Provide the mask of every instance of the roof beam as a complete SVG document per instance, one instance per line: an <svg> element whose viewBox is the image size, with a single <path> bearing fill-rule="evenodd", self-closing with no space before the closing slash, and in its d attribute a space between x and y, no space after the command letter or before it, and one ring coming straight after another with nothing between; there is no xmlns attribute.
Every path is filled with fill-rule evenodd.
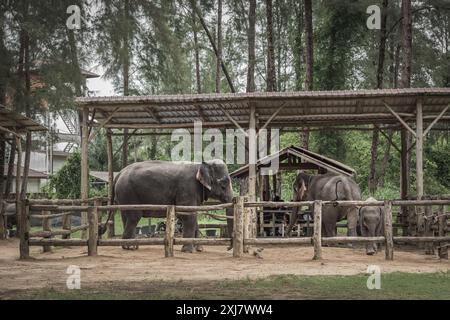
<svg viewBox="0 0 450 320"><path fill-rule="evenodd" d="M450 104L448 104L446 108L440 113L426 129L423 134L423 137L425 137L430 131L433 127L444 115L449 109L450 108Z"/></svg>
<svg viewBox="0 0 450 320"><path fill-rule="evenodd" d="M280 107L275 111L265 123L261 129L259 130L264 130L281 111L286 105L286 103L282 103Z"/></svg>
<svg viewBox="0 0 450 320"><path fill-rule="evenodd" d="M391 114L395 116L404 127L414 135L412 136L416 136L416 132L398 115L384 100L383 103L387 109L391 112Z"/></svg>
<svg viewBox="0 0 450 320"><path fill-rule="evenodd" d="M98 133L103 128L111 121L115 114L120 108L121 107L116 107L111 114L109 114L107 118L101 124L98 128L98 130L93 134L89 136L88 141L92 141L93 139ZM95 113L95 110L94 111Z"/></svg>
<svg viewBox="0 0 450 320"><path fill-rule="evenodd" d="M248 134L240 125L229 113L222 105L223 104L218 104L218 105L221 110L232 123L248 138Z"/></svg>

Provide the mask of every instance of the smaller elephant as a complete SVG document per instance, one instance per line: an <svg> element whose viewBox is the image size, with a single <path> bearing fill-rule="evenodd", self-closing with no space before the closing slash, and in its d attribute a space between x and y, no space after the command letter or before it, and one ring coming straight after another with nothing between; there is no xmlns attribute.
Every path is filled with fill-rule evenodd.
<svg viewBox="0 0 450 320"><path fill-rule="evenodd" d="M358 228L361 236L365 237L369 237L382 236L384 232L384 211L383 207L379 206L362 206L359 210L359 215ZM366 243L366 255L374 255L377 251L377 243ZM371 197L365 201L372 202L377 201L376 199Z"/></svg>

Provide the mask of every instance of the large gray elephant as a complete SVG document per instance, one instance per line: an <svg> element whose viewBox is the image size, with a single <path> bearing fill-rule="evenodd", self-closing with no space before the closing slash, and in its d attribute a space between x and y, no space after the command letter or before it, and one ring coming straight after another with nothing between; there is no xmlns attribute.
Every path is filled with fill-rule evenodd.
<svg viewBox="0 0 450 320"><path fill-rule="evenodd" d="M346 176L330 173L322 175L308 175L304 173L299 173L293 185L295 201L310 201L319 200L328 201L361 200L361 193L358 184L351 178ZM336 236L336 223L347 218L348 228L348 236L357 236L358 207L328 206L323 206L322 211L322 234L327 237L331 237ZM299 208L293 208L290 219L290 223L287 230L289 236L293 227L298 219L299 213Z"/></svg>
<svg viewBox="0 0 450 320"><path fill-rule="evenodd" d="M231 181L226 164L220 160L213 160L201 163L182 162L148 161L135 163L124 168L116 178L114 186L115 202L122 205L137 204L151 204L172 205L199 206L209 198L216 199L223 203L232 203L233 193ZM143 212L129 211L122 211L122 218L124 226L123 239L134 238L136 227L141 217L165 217L166 211L149 211ZM183 238L198 238L198 230L197 217L192 215L188 216L181 216L183 227ZM182 251L187 252L193 252L194 245L184 245ZM228 219L228 229L230 236L233 228L232 220ZM228 208L227 215L232 216L234 211ZM196 246L197 251L202 251L201 246Z"/></svg>
<svg viewBox="0 0 450 320"><path fill-rule="evenodd" d="M382 236L384 232L384 208L381 206L362 206L359 210L359 217L358 230L360 235L364 237L369 237ZM372 255L376 253L378 248L377 243L366 243L366 251L367 255ZM368 198L366 201L370 202L377 201L376 199L372 198Z"/></svg>

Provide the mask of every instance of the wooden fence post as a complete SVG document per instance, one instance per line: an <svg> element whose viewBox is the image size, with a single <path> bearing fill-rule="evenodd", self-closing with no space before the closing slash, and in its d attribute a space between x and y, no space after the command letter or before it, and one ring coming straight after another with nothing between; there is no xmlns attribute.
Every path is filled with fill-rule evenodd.
<svg viewBox="0 0 450 320"><path fill-rule="evenodd" d="M175 206L171 206L167 209L166 218L166 226L164 242L165 252L165 257L173 257L174 255L174 241L175 227L176 217Z"/></svg>
<svg viewBox="0 0 450 320"><path fill-rule="evenodd" d="M62 217L62 229L65 230L70 231L71 229L71 215L66 215ZM67 234L62 236L62 239L70 239L71 235L70 233Z"/></svg>
<svg viewBox="0 0 450 320"><path fill-rule="evenodd" d="M27 259L30 257L29 252L29 242L28 244L29 236L29 231L30 227L29 222L29 206L26 202L26 200L21 199L19 208L20 232L20 259Z"/></svg>
<svg viewBox="0 0 450 320"><path fill-rule="evenodd" d="M322 258L321 232L322 220L322 202L321 200L318 200L314 201L314 232L313 236L314 254L313 260L321 260Z"/></svg>
<svg viewBox="0 0 450 320"><path fill-rule="evenodd" d="M446 234L447 224L447 217L445 213L445 208L443 205L439 207L439 213L438 211L439 218L439 222L438 235L443 238ZM438 254L439 252L439 258L448 260L448 243L443 243L442 241L439 245Z"/></svg>
<svg viewBox="0 0 450 320"><path fill-rule="evenodd" d="M238 197L233 199L234 218L233 223L233 257L239 258L243 256L244 250L244 216L243 218L244 212L244 197Z"/></svg>
<svg viewBox="0 0 450 320"><path fill-rule="evenodd" d="M384 204L384 226L385 248L385 259L388 260L393 260L393 253L394 245L393 240L392 219L392 203L389 201L385 201Z"/></svg>
<svg viewBox="0 0 450 320"><path fill-rule="evenodd" d="M98 238L98 213L97 202L95 202L93 207L88 209L88 256L96 256L97 254Z"/></svg>
<svg viewBox="0 0 450 320"><path fill-rule="evenodd" d="M49 218L43 218L42 221L43 231L47 231L51 233L51 219ZM53 251L51 246L43 246L43 251L44 253ZM43 215L48 215L52 213L49 211L41 211L42 216ZM48 237L46 238L51 238L51 235Z"/></svg>
<svg viewBox="0 0 450 320"><path fill-rule="evenodd" d="M245 207L243 209L243 240L245 239L249 239L254 238L252 235L252 213L250 209ZM248 244L243 246L243 250L244 254L249 252L249 248Z"/></svg>

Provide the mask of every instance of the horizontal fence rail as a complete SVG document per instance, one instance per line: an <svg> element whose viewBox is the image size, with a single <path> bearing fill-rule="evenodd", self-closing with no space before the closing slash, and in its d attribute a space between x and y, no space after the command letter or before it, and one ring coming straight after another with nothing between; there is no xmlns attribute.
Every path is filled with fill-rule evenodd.
<svg viewBox="0 0 450 320"><path fill-rule="evenodd" d="M29 246L42 246L44 251L52 246L87 246L89 256L97 256L97 246L164 246L165 256L171 258L174 254L173 245L184 245L233 246L233 257L242 257L250 246L289 246L312 245L314 249L314 259L322 259L322 245L370 243L382 243L385 247L385 256L387 260L393 260L394 244L402 244L423 243L439 247L439 257L448 259L447 249L450 238L447 234L449 213L445 213L444 206L450 206L450 199L399 200L379 201L322 201L284 202L247 202L245 197L233 198L233 203L204 205L200 206L146 205L103 205L109 199L101 198L93 198L85 200L57 200L33 199L27 200L19 211L21 224L20 232L21 240L20 249L21 257L28 257ZM346 236L322 237L322 210L324 206L345 207L353 207L376 206L384 208L384 235L371 237L354 237ZM102 213L117 210L130 214L140 211L161 211L166 213L165 218L166 227L163 238L127 239L101 239L98 233ZM256 208L294 208L296 207L310 207L314 213L311 222L314 231L311 237L287 238L256 238ZM203 214L223 221L232 220L233 232L231 238L175 238L176 216L194 215ZM424 236L394 236L393 227L403 227L398 223L393 223L393 207L422 207L426 208L423 218L428 224L428 228L436 234ZM76 227L70 227L70 216L87 213L89 223ZM29 218L42 220L44 231L30 232ZM62 230L50 230L50 220L61 217L64 221ZM71 234L87 229L88 239L70 239ZM211 213L211 211L221 211L233 208L233 217ZM432 206L437 206L441 209L437 215L428 215ZM338 224L339 228L347 224ZM62 235L61 239L53 238Z"/></svg>

